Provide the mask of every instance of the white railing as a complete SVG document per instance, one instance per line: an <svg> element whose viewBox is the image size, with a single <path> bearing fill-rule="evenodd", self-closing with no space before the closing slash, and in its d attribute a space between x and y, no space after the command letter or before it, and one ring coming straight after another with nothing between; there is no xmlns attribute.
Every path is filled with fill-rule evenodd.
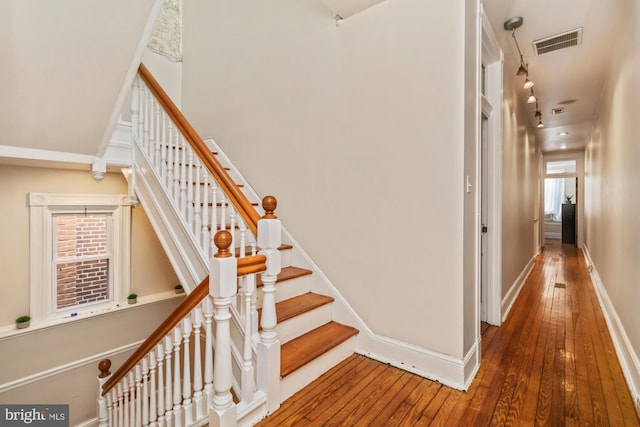
<svg viewBox="0 0 640 427"><path fill-rule="evenodd" d="M270 196L265 197L262 204L265 214L262 219L176 108L142 65L132 91L132 131L135 156L142 156L140 164L144 170L150 169L163 200L170 200L171 210L179 216L182 230L199 249L197 254L209 262L209 275L197 286L187 289L190 293L176 310L114 374L109 373L110 361L100 363L98 410L99 426L186 426L207 424L225 426L247 425L279 407L280 344L276 336L275 283L280 266L281 225L275 214L276 200ZM262 317L258 320L255 273L262 270ZM136 192L136 172L130 176L130 187ZM250 246L251 256L245 256L245 246Z"/></svg>

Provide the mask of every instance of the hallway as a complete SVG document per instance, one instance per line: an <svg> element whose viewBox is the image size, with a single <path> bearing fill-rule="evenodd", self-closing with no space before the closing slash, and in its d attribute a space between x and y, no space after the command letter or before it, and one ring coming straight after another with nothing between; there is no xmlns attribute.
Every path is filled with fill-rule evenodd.
<svg viewBox="0 0 640 427"><path fill-rule="evenodd" d="M499 328L482 324L482 361L480 369L468 392L461 392L356 354L340 364L285 402L277 412L257 425L262 426L483 426L640 426L639 420L619 364L581 252L572 246L553 241L546 245L504 324Z"/></svg>

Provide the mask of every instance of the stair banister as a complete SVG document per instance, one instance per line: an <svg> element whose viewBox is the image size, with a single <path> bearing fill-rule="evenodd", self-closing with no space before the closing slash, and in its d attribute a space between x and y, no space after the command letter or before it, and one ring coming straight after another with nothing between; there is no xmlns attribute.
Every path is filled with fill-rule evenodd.
<svg viewBox="0 0 640 427"><path fill-rule="evenodd" d="M149 89L180 131L196 153L202 163L215 178L222 189L254 234L257 234L257 224L260 216L243 193L242 193L222 166L214 156L208 149L201 138L189 123L184 116L171 100L167 94L153 77L145 66L142 63L139 68L138 73ZM148 121L145 121L145 133Z"/></svg>

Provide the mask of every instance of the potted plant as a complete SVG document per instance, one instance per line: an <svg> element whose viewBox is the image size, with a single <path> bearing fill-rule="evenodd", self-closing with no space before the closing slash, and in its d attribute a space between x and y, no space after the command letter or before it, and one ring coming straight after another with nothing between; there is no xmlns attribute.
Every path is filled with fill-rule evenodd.
<svg viewBox="0 0 640 427"><path fill-rule="evenodd" d="M571 204L572 202L573 195L567 195L566 198L566 204Z"/></svg>
<svg viewBox="0 0 640 427"><path fill-rule="evenodd" d="M19 316L16 320L16 325L17 329L21 329L29 327L31 318L27 315Z"/></svg>
<svg viewBox="0 0 640 427"><path fill-rule="evenodd" d="M184 292L183 286L181 284L177 284L176 286L175 284L174 290L176 294L179 294Z"/></svg>
<svg viewBox="0 0 640 427"><path fill-rule="evenodd" d="M132 293L127 296L128 304L135 304L137 301L137 294L133 293Z"/></svg>

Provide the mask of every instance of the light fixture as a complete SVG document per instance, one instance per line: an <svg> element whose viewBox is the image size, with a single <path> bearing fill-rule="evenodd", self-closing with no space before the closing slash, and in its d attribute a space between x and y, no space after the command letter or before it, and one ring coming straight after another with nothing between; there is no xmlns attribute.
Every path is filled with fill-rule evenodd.
<svg viewBox="0 0 640 427"><path fill-rule="evenodd" d="M527 72L525 81L523 87L525 88L523 89L528 89L534 86L534 83L530 80L529 80L528 76L528 72Z"/></svg>
<svg viewBox="0 0 640 427"><path fill-rule="evenodd" d="M511 18L504 22L504 29L512 32L512 38L513 38L520 56L520 65L515 75L528 75L528 70L523 59L523 55L521 51L515 34L515 30L520 27L523 23L523 18L519 16Z"/></svg>
<svg viewBox="0 0 640 427"><path fill-rule="evenodd" d="M561 136L565 136L569 134L568 132L564 131L560 132L556 135Z"/></svg>
<svg viewBox="0 0 640 427"><path fill-rule="evenodd" d="M541 117L540 116L537 126L537 128L543 128L544 126L543 122L542 121Z"/></svg>
<svg viewBox="0 0 640 427"><path fill-rule="evenodd" d="M530 90L530 95L527 100L527 103L536 103L537 101L537 100L534 94L533 89L532 87Z"/></svg>

